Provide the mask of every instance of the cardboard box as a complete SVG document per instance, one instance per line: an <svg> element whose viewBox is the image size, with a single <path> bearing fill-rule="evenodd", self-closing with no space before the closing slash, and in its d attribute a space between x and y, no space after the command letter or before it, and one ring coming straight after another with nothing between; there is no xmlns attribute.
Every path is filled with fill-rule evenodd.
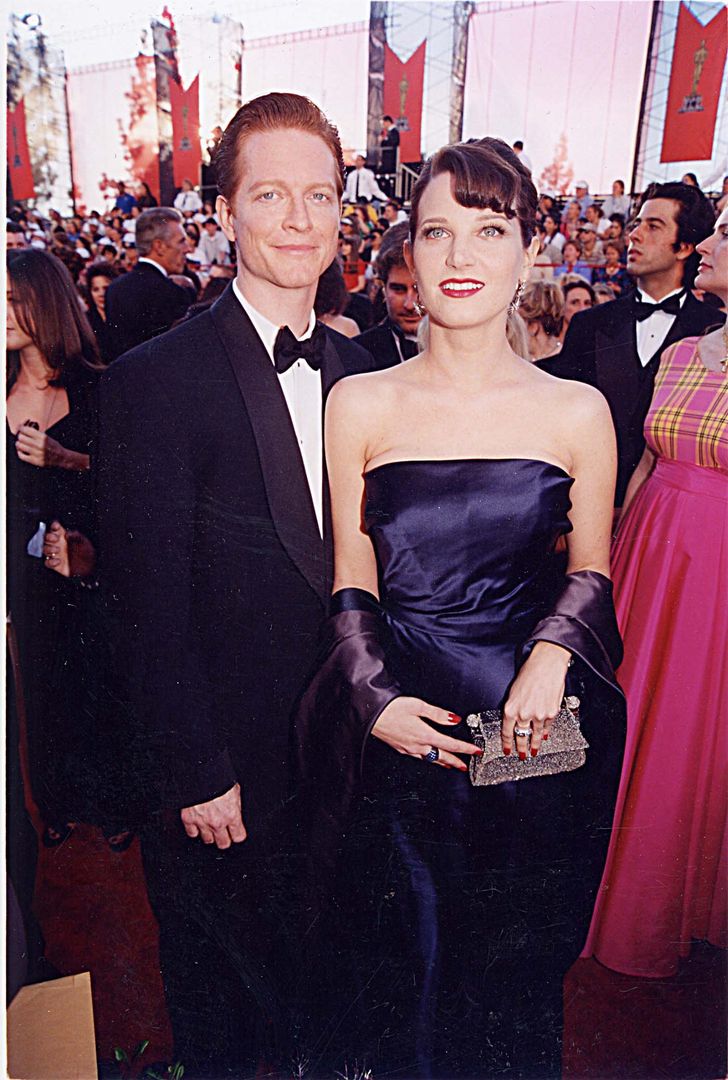
<svg viewBox="0 0 728 1080"><path fill-rule="evenodd" d="M11 1080L98 1080L90 972L23 987L14 998L7 1011L7 1045L8 1075Z"/></svg>

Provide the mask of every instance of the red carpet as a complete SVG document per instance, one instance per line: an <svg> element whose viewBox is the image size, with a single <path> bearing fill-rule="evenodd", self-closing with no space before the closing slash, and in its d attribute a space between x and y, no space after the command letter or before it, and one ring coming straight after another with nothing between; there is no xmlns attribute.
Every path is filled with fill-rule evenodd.
<svg viewBox="0 0 728 1080"><path fill-rule="evenodd" d="M80 826L60 848L41 851L36 896L37 911L45 934L48 960L64 975L91 970L99 1060L111 1061L116 1045L129 1049L145 1038L151 1040L145 1061L170 1060L171 1042L158 967L156 926L146 898L137 840L125 854L112 854L98 831ZM610 972L591 960L577 961L566 982L565 1078L660 1080L667 1078L725 1080L726 1010L725 954L698 946L677 977L663 980L640 980Z"/></svg>

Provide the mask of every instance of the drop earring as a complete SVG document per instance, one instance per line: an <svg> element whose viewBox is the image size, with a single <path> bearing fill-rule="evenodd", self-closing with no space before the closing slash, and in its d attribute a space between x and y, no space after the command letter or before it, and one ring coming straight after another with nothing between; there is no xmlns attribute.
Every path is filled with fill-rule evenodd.
<svg viewBox="0 0 728 1080"><path fill-rule="evenodd" d="M516 313L520 303L525 287L525 283L519 280L517 288L509 305L509 311L511 314Z"/></svg>
<svg viewBox="0 0 728 1080"><path fill-rule="evenodd" d="M420 300L419 295L417 295L417 298L414 303L414 307L417 314L421 317L426 316L426 309ZM418 289L416 281L412 284L416 294L418 293Z"/></svg>

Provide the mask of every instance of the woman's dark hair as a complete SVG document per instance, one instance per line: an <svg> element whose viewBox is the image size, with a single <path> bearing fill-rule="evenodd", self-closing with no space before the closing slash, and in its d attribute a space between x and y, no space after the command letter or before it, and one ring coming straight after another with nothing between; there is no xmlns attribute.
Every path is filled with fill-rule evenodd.
<svg viewBox="0 0 728 1080"><path fill-rule="evenodd" d="M90 306L96 307L91 291L92 282L97 278L104 278L110 282L120 276L120 271L113 265L109 263L94 263L88 269L85 276L86 282L86 287L83 292L84 298Z"/></svg>
<svg viewBox="0 0 728 1080"><path fill-rule="evenodd" d="M18 249L7 253L7 272L12 292L12 299L15 316L22 330L30 337L55 375L48 383L61 386L67 376L82 368L96 369L102 366L96 340L83 310L70 273L59 259L44 251L33 249ZM8 355L8 376L12 381L17 374L19 359L16 352L10 351Z"/></svg>
<svg viewBox="0 0 728 1080"><path fill-rule="evenodd" d="M201 233L199 228L197 224L193 221L189 221L185 223L185 231L189 238L190 229L194 231L196 238L196 243L198 246L201 238Z"/></svg>
<svg viewBox="0 0 728 1080"><path fill-rule="evenodd" d="M519 222L524 248L529 245L535 234L538 195L529 173L513 150L503 140L487 137L474 142L449 145L436 152L425 165L415 185L411 199L410 224L410 237L413 242L416 236L420 200L430 181L443 172L452 175L453 196L459 205L470 208L491 209Z"/></svg>
<svg viewBox="0 0 728 1080"><path fill-rule="evenodd" d="M314 302L314 311L317 317L325 315L340 315L346 307L349 301L349 296L339 262L336 258L332 263L320 276Z"/></svg>

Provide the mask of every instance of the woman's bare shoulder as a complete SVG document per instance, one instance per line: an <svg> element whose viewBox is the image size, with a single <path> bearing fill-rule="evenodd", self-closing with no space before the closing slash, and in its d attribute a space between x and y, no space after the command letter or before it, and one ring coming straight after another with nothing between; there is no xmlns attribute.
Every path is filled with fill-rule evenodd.
<svg viewBox="0 0 728 1080"><path fill-rule="evenodd" d="M365 409L374 402L379 410L396 400L397 395L401 390L403 381L400 375L403 365L394 368L378 371L364 372L346 377L338 381L329 394L327 408L347 412Z"/></svg>
<svg viewBox="0 0 728 1080"><path fill-rule="evenodd" d="M543 394L543 399L561 409L566 410L573 416L585 419L609 416L609 407L601 391L591 385L574 380L560 378L552 375L533 365L533 373L538 393Z"/></svg>

